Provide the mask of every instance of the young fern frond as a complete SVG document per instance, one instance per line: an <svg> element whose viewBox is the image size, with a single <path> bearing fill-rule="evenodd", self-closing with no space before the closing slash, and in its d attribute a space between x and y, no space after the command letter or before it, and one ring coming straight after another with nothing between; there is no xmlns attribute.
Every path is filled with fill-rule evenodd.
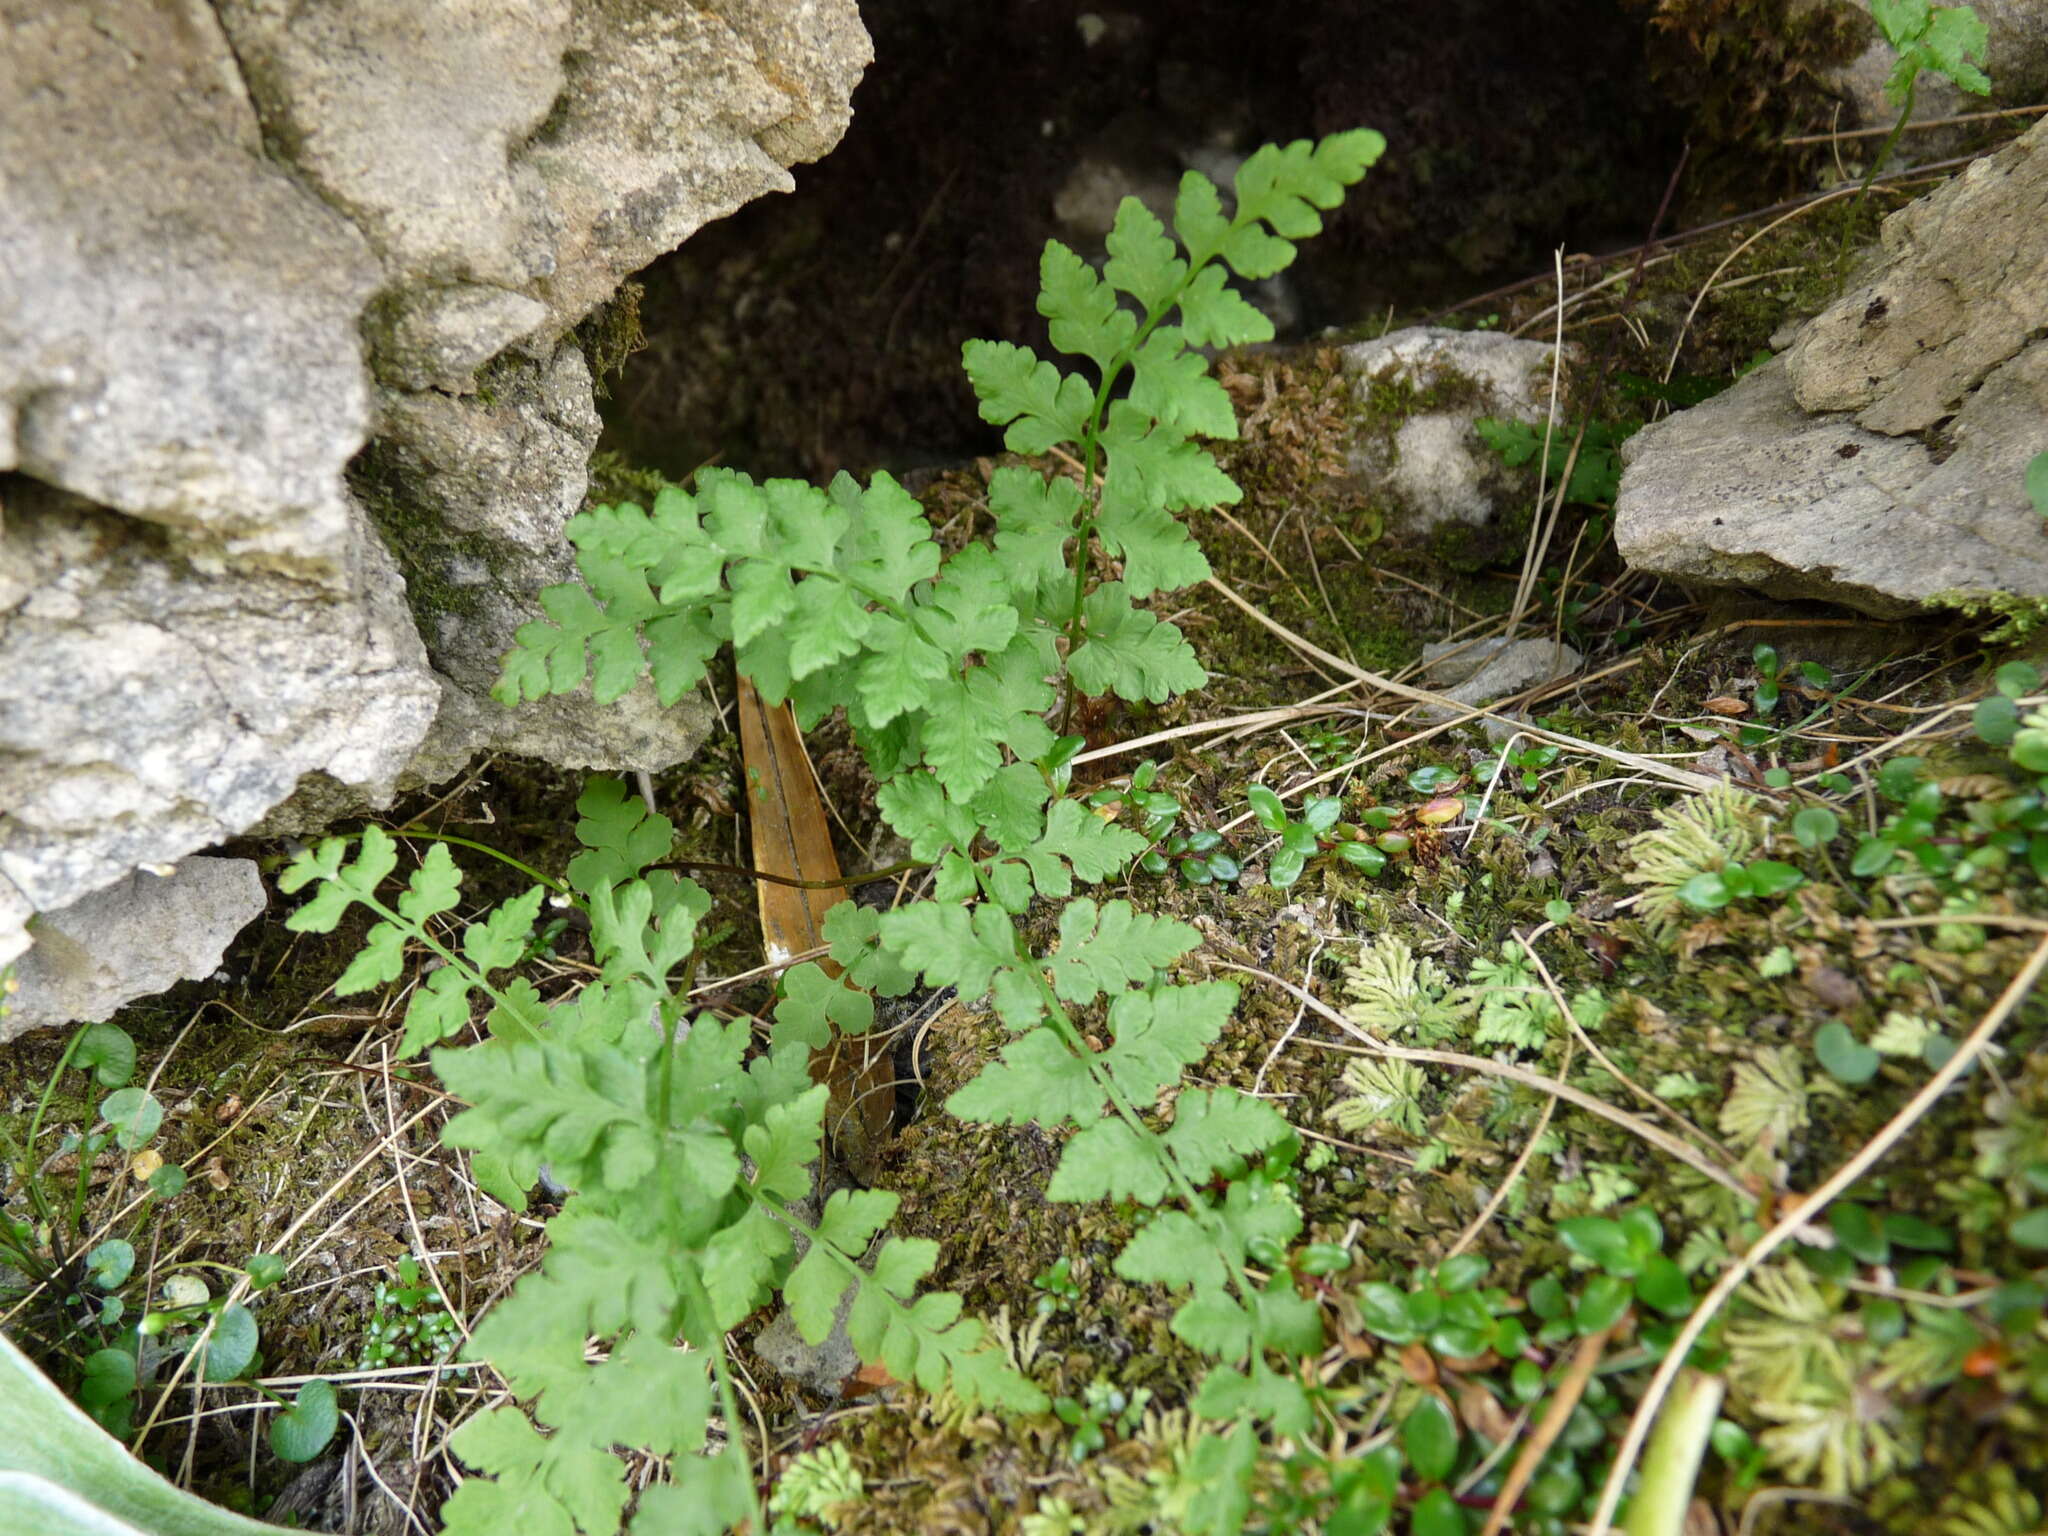
<svg viewBox="0 0 2048 1536"><path fill-rule="evenodd" d="M992 1002L1016 1038L946 1105L959 1118L1071 1132L1047 1196L1157 1208L1114 1262L1123 1278L1181 1289L1172 1331L1215 1362L1191 1408L1231 1427L1195 1438L1187 1462L1205 1486L1179 1528L1234 1533L1246 1519L1260 1426L1306 1441L1314 1405L1297 1363L1324 1347L1319 1307L1296 1289L1287 1251L1303 1227L1289 1177L1299 1138L1272 1106L1227 1088L1171 1094L1222 1033L1238 995L1229 983L1172 984L1167 973L1200 943L1191 926L1074 893L1127 869L1146 843L1067 792L1078 742L1047 722L1083 694L1158 704L1207 681L1187 637L1140 603L1207 577L1209 565L1175 513L1240 497L1199 439L1237 436L1232 404L1195 349L1270 340L1272 325L1225 282L1277 273L1385 148L1365 130L1258 151L1237 172L1233 209L1199 173L1182 180L1171 235L1133 198L1119 210L1101 273L1056 241L1042 252L1039 309L1072 372L1008 342L968 341L962 358L985 419L1023 456L1070 448L1080 482L1009 465L990 478L993 538L945 557L918 503L887 475L820 488L714 468L639 505L592 507L568 524L582 582L548 589L493 692L506 705L583 687L610 701L650 674L664 703L680 699L724 646L770 706L789 701L806 728L841 706L877 779L880 814L934 870L934 898L881 913L842 903L823 925L839 975L812 964L789 971L765 1053L742 1025L686 1012L685 968L707 900L695 884L658 869L673 830L604 780L586 790L569 884L590 918L598 979L550 1006L524 981L494 988L488 975L522 956L540 891L506 905L459 954L424 925L455 905L445 850L418 894L386 908L374 892L395 863L366 836L357 867L326 846L295 880L324 882L307 927L361 901L389 925L351 983L395 979L406 938L432 947L453 974L406 1042L430 1045L466 1026L471 992L492 997L491 1042L432 1055L436 1071L470 1106L448 1124L448 1143L473 1149L485 1186L513 1202L545 1161L571 1196L550 1224L550 1254L475 1330L467 1355L492 1362L533 1415L501 1406L457 1432L455 1453L481 1470L446 1508L453 1533L503 1528L519 1509L592 1536L615 1528L627 1502L617 1443L670 1457L671 1481L640 1493L630 1530L765 1528L739 1430L723 1335L780 1292L806 1339L823 1340L847 1297L850 1341L898 1379L971 1405L1040 1412L1047 1400L953 1294L916 1290L938 1259L930 1241L881 1237L897 1199L881 1190L841 1190L806 1218L826 1099L807 1074L811 1049L873 1023L872 998L924 982ZM1015 918L1041 899L1064 903L1049 953L1024 945ZM714 1409L728 1427L722 1449L706 1452ZM593 1335L611 1349L599 1365L585 1359Z"/></svg>

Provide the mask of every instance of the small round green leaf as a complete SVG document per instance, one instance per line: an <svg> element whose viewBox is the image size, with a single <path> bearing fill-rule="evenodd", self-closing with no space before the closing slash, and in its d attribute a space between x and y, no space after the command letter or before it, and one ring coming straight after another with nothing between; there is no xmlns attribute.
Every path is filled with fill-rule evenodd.
<svg viewBox="0 0 2048 1536"><path fill-rule="evenodd" d="M86 1358L77 1393L78 1402L88 1409L96 1409L133 1393L137 1384L136 1358L125 1350L110 1348L96 1351Z"/></svg>
<svg viewBox="0 0 2048 1536"><path fill-rule="evenodd" d="M258 1329L254 1318L247 1308L237 1303L231 1303L222 1309L213 1328L207 1349L204 1379L210 1382L222 1382L236 1379L248 1369L255 1356L258 1342Z"/></svg>
<svg viewBox="0 0 2048 1536"><path fill-rule="evenodd" d="M1417 1502L1411 1512L1409 1529L1412 1536L1467 1536L1469 1528L1463 1511L1450 1489L1439 1487L1432 1490Z"/></svg>
<svg viewBox="0 0 2048 1536"><path fill-rule="evenodd" d="M1459 782L1461 775L1456 769L1440 765L1426 765L1412 771L1407 778L1408 787L1417 793L1433 795L1449 788Z"/></svg>
<svg viewBox="0 0 2048 1536"><path fill-rule="evenodd" d="M1401 1432L1402 1445L1410 1468L1420 1480L1440 1483L1449 1476L1456 1464L1460 1433L1450 1409L1441 1398L1425 1395L1403 1422Z"/></svg>
<svg viewBox="0 0 2048 1536"><path fill-rule="evenodd" d="M1390 1342L1405 1345L1421 1335L1409 1317L1406 1295L1397 1288L1384 1282L1370 1282L1357 1293L1363 1324L1369 1332Z"/></svg>
<svg viewBox="0 0 2048 1536"><path fill-rule="evenodd" d="M153 1094L142 1088L121 1088L102 1100L99 1111L101 1118L115 1128L116 1140L124 1150L135 1151L146 1145L160 1127L163 1117L163 1107Z"/></svg>
<svg viewBox="0 0 2048 1536"><path fill-rule="evenodd" d="M1973 728L1980 739L1993 746L2006 746L2012 742L2017 732L2019 716L2018 709L2011 698L1999 694L1980 701L1974 709L1972 718Z"/></svg>
<svg viewBox="0 0 2048 1536"><path fill-rule="evenodd" d="M88 1252L86 1261L95 1283L105 1290L111 1291L123 1283L133 1270L135 1255L132 1245L123 1239L107 1239Z"/></svg>
<svg viewBox="0 0 2048 1536"><path fill-rule="evenodd" d="M286 1271L285 1261L277 1255L265 1253L252 1253L245 1262L244 1267L254 1288L260 1291L276 1284L284 1278Z"/></svg>
<svg viewBox="0 0 2048 1536"><path fill-rule="evenodd" d="M1676 895L1680 901L1698 911L1714 911L1726 906L1731 898L1729 886L1721 872L1706 872L1692 877L1677 888Z"/></svg>
<svg viewBox="0 0 2048 1536"><path fill-rule="evenodd" d="M1815 1055L1824 1069L1839 1082L1853 1086L1869 1081L1876 1073L1881 1062L1880 1054L1860 1042L1841 1020L1830 1020L1814 1036Z"/></svg>
<svg viewBox="0 0 2048 1536"><path fill-rule="evenodd" d="M2013 661L2000 666L1994 674L1994 687L2001 696L2015 700L2035 691L2041 686L2042 678L2040 671L2034 664L2023 661Z"/></svg>
<svg viewBox="0 0 2048 1536"><path fill-rule="evenodd" d="M1468 1291L1484 1278L1490 1267L1490 1262L1479 1254L1459 1254L1445 1261L1437 1268L1436 1281L1441 1290L1452 1293Z"/></svg>
<svg viewBox="0 0 2048 1536"><path fill-rule="evenodd" d="M182 1192L188 1177L185 1168L176 1164L167 1164L156 1169L148 1178L148 1186L151 1192L159 1197L168 1199Z"/></svg>
<svg viewBox="0 0 2048 1536"><path fill-rule="evenodd" d="M118 1088L127 1083L134 1070L136 1051L132 1038L122 1029L110 1023L100 1022L86 1026L72 1054L72 1064L82 1070L89 1071L103 1087Z"/></svg>
<svg viewBox="0 0 2048 1536"><path fill-rule="evenodd" d="M1294 849L1282 848L1273 854L1269 863L1268 875L1269 883L1278 888L1288 888L1298 880L1305 866L1305 856Z"/></svg>
<svg viewBox="0 0 2048 1536"><path fill-rule="evenodd" d="M1383 871L1387 862L1386 855L1373 845L1362 841L1346 841L1336 844L1336 852L1341 860L1369 875L1376 875Z"/></svg>
<svg viewBox="0 0 2048 1536"><path fill-rule="evenodd" d="M1883 874L1892 866L1900 851L1895 843L1880 837L1866 837L1860 841L1850 865L1851 873L1860 878L1870 878Z"/></svg>
<svg viewBox="0 0 2048 1536"><path fill-rule="evenodd" d="M1825 845L1833 841L1840 829L1839 818L1833 810L1822 806L1807 806L1792 817L1791 828L1795 838L1802 847L1813 848Z"/></svg>
<svg viewBox="0 0 2048 1536"><path fill-rule="evenodd" d="M297 1463L309 1461L323 1450L331 1439L338 1424L338 1411L334 1387L324 1379L316 1379L306 1383L300 1390L291 1408L280 1412L273 1418L268 1431L269 1444L281 1459Z"/></svg>
<svg viewBox="0 0 2048 1536"><path fill-rule="evenodd" d="M1637 1265L1637 1256L1622 1225L1613 1219L1592 1216L1566 1219L1558 1224L1558 1236L1572 1253L1587 1260L1608 1273L1626 1277L1634 1275Z"/></svg>

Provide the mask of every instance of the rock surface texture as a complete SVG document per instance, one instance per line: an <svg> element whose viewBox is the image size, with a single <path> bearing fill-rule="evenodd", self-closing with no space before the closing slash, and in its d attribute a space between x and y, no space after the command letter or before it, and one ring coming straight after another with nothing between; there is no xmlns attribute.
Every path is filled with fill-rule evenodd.
<svg viewBox="0 0 2048 1536"><path fill-rule="evenodd" d="M1449 523L1485 524L1507 497L1524 493L1521 478L1472 431L1475 420L1489 416L1541 424L1550 398L1553 346L1495 334L1413 326L1342 348L1342 367L1351 380L1362 427L1350 453L1348 471L1387 509L1390 526L1418 535Z"/></svg>
<svg viewBox="0 0 2048 1536"><path fill-rule="evenodd" d="M2048 448L2048 122L1886 220L1879 251L1847 293L1798 332L1787 351L1725 392L1628 440L1616 519L1616 544L1634 566L1694 584L1754 587L1776 597L1828 599L1879 617L1897 617L1955 598L1993 592L2048 599L2048 537L2023 488L2027 461Z"/></svg>
<svg viewBox="0 0 2048 1536"><path fill-rule="evenodd" d="M89 7L0 1L0 473L0 611L0 965L26 948L26 921L255 826L310 828L456 770L477 750L521 751L573 767L661 768L689 755L706 727L702 708L657 709L651 697L599 712L585 698L510 715L487 698L499 651L569 566L560 528L581 502L598 427L590 370L574 331L640 266L753 197L793 185L787 168L836 144L870 51L853 0L380 0L105 0ZM130 896L161 899L174 882L143 882Z"/></svg>
<svg viewBox="0 0 2048 1536"><path fill-rule="evenodd" d="M266 895L257 866L252 860L194 856L180 861L163 876L139 870L38 922L35 944L18 968L20 990L0 1024L0 1045L30 1030L72 1022L104 1020L129 1001L214 972L230 939L265 909Z"/></svg>

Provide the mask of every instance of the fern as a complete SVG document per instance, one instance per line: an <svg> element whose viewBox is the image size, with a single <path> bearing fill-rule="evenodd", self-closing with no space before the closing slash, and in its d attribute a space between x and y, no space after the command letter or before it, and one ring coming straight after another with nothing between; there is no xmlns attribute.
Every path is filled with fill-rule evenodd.
<svg viewBox="0 0 2048 1536"><path fill-rule="evenodd" d="M1724 783L1656 813L1656 826L1628 844L1632 867L1626 877L1629 883L1644 887L1637 910L1645 924L1660 941L1669 944L1693 915L1678 896L1678 890L1695 877L1745 860L1762 842L1761 818L1753 797Z"/></svg>
<svg viewBox="0 0 2048 1536"><path fill-rule="evenodd" d="M1190 926L1076 892L1121 874L1146 844L1068 793L1066 721L1081 695L1160 703L1207 681L1186 636L1143 605L1210 570L1176 512L1240 498L1200 439L1236 436L1234 409L1197 349L1270 340L1272 326L1225 282L1277 273L1385 147L1361 131L1257 151L1237 172L1233 207L1197 172L1182 180L1171 234L1133 198L1119 209L1101 272L1055 241L1042 252L1038 306L1065 365L1004 341L968 341L962 359L983 416L1021 456L1060 451L1079 481L1010 465L990 478L991 538L946 556L918 504L888 475L824 487L712 469L639 505L595 506L568 524L581 580L543 593L544 616L521 627L494 694L507 706L584 687L610 701L649 675L664 702L680 699L724 647L770 706L788 700L806 728L841 706L876 779L880 814L933 869L933 898L880 914L841 904L824 926L837 976L814 964L790 970L764 1052L738 1026L686 1013L687 963L704 893L659 869L671 828L593 784L568 882L590 915L600 977L552 1006L523 982L495 983L540 898L533 892L489 918L477 947L448 945L425 925L455 905L450 861L391 908L376 893L395 865L367 834L357 861L324 846L294 878L323 885L309 911L329 926L352 900L382 920L355 983L395 979L406 941L428 946L456 973L406 1034L409 1049L438 1043L467 1026L470 998L489 997L491 1041L431 1058L448 1087L470 1104L445 1133L508 1195L545 1162L574 1193L550 1226L550 1254L477 1328L468 1352L495 1365L518 1397L459 1430L452 1449L479 1470L447 1507L455 1533L509 1525L514 1511L587 1534L615 1529L627 1501L615 1443L669 1458L670 1479L639 1494L632 1530L766 1528L746 1465L723 1336L778 1293L814 1343L844 1314L851 1343L895 1378L966 1405L1039 1412L1047 1402L953 1294L917 1292L938 1257L933 1243L884 1236L896 1199L883 1191L841 1190L805 1220L826 1093L808 1082L809 1051L874 1019L871 996L924 984L988 998L1015 1038L946 1107L969 1121L1039 1125L1067 1135L1049 1199L1133 1202L1149 1215L1115 1262L1124 1279L1178 1289L1173 1331L1215 1362L1193 1406L1228 1430L1195 1435L1187 1460L1200 1485L1177 1529L1234 1533L1246 1518L1260 1425L1299 1439L1312 1429L1311 1397L1293 1363L1323 1348L1321 1316L1282 1260L1303 1224L1288 1178L1299 1140L1275 1109L1228 1089L1174 1093L1232 1016L1235 987L1170 978L1200 940ZM1027 946L1015 919L1040 900L1061 904L1051 944Z"/></svg>

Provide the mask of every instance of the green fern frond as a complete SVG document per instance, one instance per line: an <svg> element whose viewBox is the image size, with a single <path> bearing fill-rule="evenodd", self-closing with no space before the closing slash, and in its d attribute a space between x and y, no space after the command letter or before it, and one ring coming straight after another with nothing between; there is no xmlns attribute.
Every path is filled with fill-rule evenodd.
<svg viewBox="0 0 2048 1536"><path fill-rule="evenodd" d="M1656 812L1656 826L1632 840L1626 850L1632 864L1624 879L1644 889L1636 909L1643 922L1659 940L1668 944L1693 916L1676 894L1689 880L1745 860L1760 846L1763 835L1762 815L1754 797L1725 783Z"/></svg>
<svg viewBox="0 0 2048 1536"><path fill-rule="evenodd" d="M1393 1039L1409 1033L1425 1043L1435 1043L1455 1034L1457 1011L1447 1000L1451 987L1450 979L1433 961L1418 958L1410 946L1396 934L1384 934L1362 946L1355 964L1346 968L1343 983L1352 1003L1344 1011L1347 1018L1373 1034Z"/></svg>
<svg viewBox="0 0 2048 1536"><path fill-rule="evenodd" d="M768 1504L772 1513L821 1521L829 1529L837 1529L847 1512L845 1507L859 1502L865 1495L865 1481L843 1441L834 1441L799 1454L784 1468Z"/></svg>
<svg viewBox="0 0 2048 1536"><path fill-rule="evenodd" d="M1790 1047L1767 1047L1756 1050L1752 1061L1734 1066L1730 1091L1720 1111L1718 1123L1723 1133L1746 1145L1766 1146L1782 1155L1794 1134L1809 1122L1808 1088L1800 1052Z"/></svg>
<svg viewBox="0 0 2048 1536"><path fill-rule="evenodd" d="M1332 1104L1326 1116L1347 1132L1358 1134L1381 1126L1412 1137L1421 1137L1425 1124L1419 1101L1428 1081L1415 1063L1367 1056L1355 1057L1344 1068L1341 1081L1353 1094Z"/></svg>

